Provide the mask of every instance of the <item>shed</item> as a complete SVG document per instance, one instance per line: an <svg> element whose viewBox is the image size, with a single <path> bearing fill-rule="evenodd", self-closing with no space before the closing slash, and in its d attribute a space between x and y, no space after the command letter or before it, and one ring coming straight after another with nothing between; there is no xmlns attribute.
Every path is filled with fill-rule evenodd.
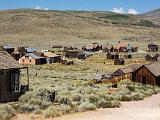
<svg viewBox="0 0 160 120"><path fill-rule="evenodd" d="M70 58L78 58L79 51L75 50L70 50L65 52L65 57Z"/></svg>
<svg viewBox="0 0 160 120"><path fill-rule="evenodd" d="M160 46L154 43L150 43L148 46L149 51L156 52L158 51L159 47Z"/></svg>
<svg viewBox="0 0 160 120"><path fill-rule="evenodd" d="M24 68L27 68L27 85L22 85L20 78L20 71L21 73L20 69L25 69L19 65L16 61L16 59L15 61L11 55L10 55L5 51L0 51L0 102L8 102L18 100L19 96L23 93L21 92L25 92L22 86L26 86L28 91L29 87L29 81L28 72L28 68L26 67Z"/></svg>
<svg viewBox="0 0 160 120"><path fill-rule="evenodd" d="M124 58L119 58L114 60L114 65L124 65L125 63L125 62Z"/></svg>
<svg viewBox="0 0 160 120"><path fill-rule="evenodd" d="M44 57L39 56L33 53L28 53L19 59L19 63L25 65L32 65L30 64L35 65L45 64L46 62L46 58Z"/></svg>
<svg viewBox="0 0 160 120"><path fill-rule="evenodd" d="M118 53L114 52L109 52L106 54L108 60L109 59L118 59L119 57Z"/></svg>

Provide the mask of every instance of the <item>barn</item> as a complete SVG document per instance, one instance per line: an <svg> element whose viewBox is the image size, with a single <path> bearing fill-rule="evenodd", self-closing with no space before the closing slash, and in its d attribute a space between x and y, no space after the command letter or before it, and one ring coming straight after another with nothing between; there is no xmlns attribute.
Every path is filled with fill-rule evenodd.
<svg viewBox="0 0 160 120"><path fill-rule="evenodd" d="M137 69L135 73L136 77L136 81L139 82L143 83L144 84L159 85L160 87L160 64L157 62L153 62L155 63L147 64L142 66L138 69Z"/></svg>
<svg viewBox="0 0 160 120"><path fill-rule="evenodd" d="M24 93L25 91L26 90L22 89L27 87L26 91L27 90L29 89L29 82L28 72L28 68L26 67L25 67L27 70L27 81L28 79L27 83L28 83L27 85L22 85L20 78L20 75L21 69L24 69L24 67L22 67L15 61L17 60L14 60L12 56L7 53L6 51L2 50L0 52L0 102L6 102L15 101L19 98L23 91Z"/></svg>

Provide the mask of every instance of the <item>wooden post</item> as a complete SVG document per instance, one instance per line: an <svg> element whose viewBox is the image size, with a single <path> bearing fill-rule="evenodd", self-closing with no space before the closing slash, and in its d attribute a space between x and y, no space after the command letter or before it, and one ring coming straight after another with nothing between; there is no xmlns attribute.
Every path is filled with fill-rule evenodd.
<svg viewBox="0 0 160 120"><path fill-rule="evenodd" d="M28 89L29 91L29 72L28 67L26 67L27 71L27 77Z"/></svg>

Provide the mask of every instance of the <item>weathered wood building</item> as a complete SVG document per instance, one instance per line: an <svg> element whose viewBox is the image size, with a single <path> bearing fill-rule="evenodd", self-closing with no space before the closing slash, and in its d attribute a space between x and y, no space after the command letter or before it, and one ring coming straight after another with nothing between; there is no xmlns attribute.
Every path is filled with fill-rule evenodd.
<svg viewBox="0 0 160 120"><path fill-rule="evenodd" d="M157 52L159 48L159 45L158 45L154 43L150 43L148 46L148 50L153 52Z"/></svg>
<svg viewBox="0 0 160 120"><path fill-rule="evenodd" d="M124 65L125 63L125 62L124 58L119 58L114 60L114 65Z"/></svg>
<svg viewBox="0 0 160 120"><path fill-rule="evenodd" d="M61 56L51 52L43 52L43 55L42 56L46 58L46 62L49 64L57 62L60 62Z"/></svg>
<svg viewBox="0 0 160 120"><path fill-rule="evenodd" d="M24 84L22 88L22 86L20 78L20 69L25 69L19 65L16 61L17 60L14 60L12 56L7 53L6 51L2 50L0 52L0 102L6 102L13 101L17 100L22 93L23 92L25 92L24 87L26 88L26 86L28 91L29 87L29 78L27 76L28 81L28 84L25 86ZM28 69L26 66L27 70L27 74L28 76Z"/></svg>
<svg viewBox="0 0 160 120"><path fill-rule="evenodd" d="M155 62L153 63L141 66L140 68L135 71L135 75L136 77L135 81L138 82L145 84L158 85L160 86L160 64L157 62Z"/></svg>
<svg viewBox="0 0 160 120"><path fill-rule="evenodd" d="M119 57L118 53L114 52L109 52L106 54L108 60L109 59L118 59Z"/></svg>

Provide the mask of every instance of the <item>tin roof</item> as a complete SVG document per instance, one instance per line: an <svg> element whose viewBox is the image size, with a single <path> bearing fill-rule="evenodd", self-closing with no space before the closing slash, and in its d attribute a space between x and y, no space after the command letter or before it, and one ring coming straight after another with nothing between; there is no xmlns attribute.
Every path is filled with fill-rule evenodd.
<svg viewBox="0 0 160 120"><path fill-rule="evenodd" d="M35 59L40 59L45 57L43 57L39 56L33 53L28 53L24 56L30 56Z"/></svg>

